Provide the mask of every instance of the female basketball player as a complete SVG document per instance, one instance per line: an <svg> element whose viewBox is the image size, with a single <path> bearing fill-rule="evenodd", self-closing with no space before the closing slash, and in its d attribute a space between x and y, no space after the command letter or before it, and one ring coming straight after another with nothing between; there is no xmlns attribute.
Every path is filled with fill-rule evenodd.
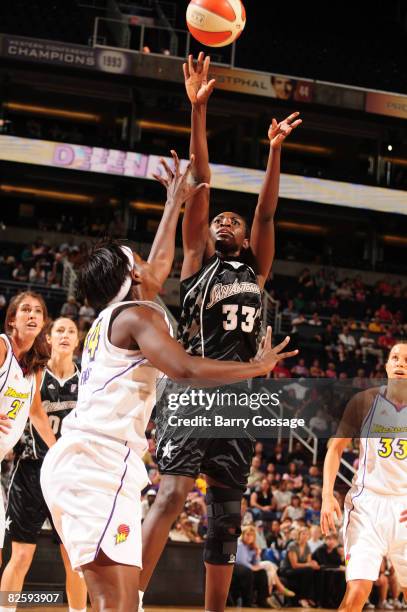
<svg viewBox="0 0 407 612"><path fill-rule="evenodd" d="M55 437L49 424L47 416L41 407L40 386L42 370L48 360L48 351L42 331L47 319L47 308L41 296L29 291L18 294L12 299L6 312L5 325L6 334L0 334L0 412L9 419L3 423L9 425L6 432L2 427L0 438L0 462L5 456L12 449L21 436L29 415L31 422L48 446L52 445L55 441ZM0 548L3 548L5 525L4 506L0 499Z"/></svg>
<svg viewBox="0 0 407 612"><path fill-rule="evenodd" d="M11 478L6 515L6 522L12 542L12 552L11 557L2 575L1 591L21 591L25 577L31 565L36 548L39 533L44 522L50 514L42 494L40 484L40 474L42 463L48 448L32 428L32 424L28 423L18 446L18 459ZM46 410L50 424L56 436L59 437L63 419L69 414L76 404L78 392L79 372L73 360L73 355L78 343L78 330L76 324L70 319L61 316L50 325L46 338L51 350L51 354L47 366L42 375L41 390L42 407ZM87 594L84 579L72 570L66 551L61 543L61 553L66 573L66 589L69 607L69 612L86 612L86 604Z"/></svg>
<svg viewBox="0 0 407 612"><path fill-rule="evenodd" d="M138 586L141 563L141 491L148 483L147 473L141 458L146 449L145 431L154 402L157 369L176 380L240 380L252 375L260 375L284 357L280 352L288 340L273 350L267 345L256 360L249 364L218 363L189 356L171 336L165 312L152 299L170 272L175 248L175 230L181 205L197 191L188 184L191 163L184 174L180 175L178 159L174 153L175 170L173 174L166 164L167 178L158 179L167 187L167 204L148 259L145 263L127 247L108 242L95 247L81 271L80 285L89 304L97 310L102 310L90 329L85 343L77 408L64 420L61 438L45 458L41 475L43 493L57 529L66 548L73 567L83 571L94 612L135 612L138 608Z"/></svg>
<svg viewBox="0 0 407 612"><path fill-rule="evenodd" d="M269 130L270 152L264 183L260 194L251 229L239 213L224 212L216 216L209 226L209 193L201 191L187 202L183 224L184 259L181 274L181 299L182 309L177 337L190 354L222 360L247 361L255 356L261 320L262 290L270 271L274 255L274 216L278 200L281 145L285 138L300 124L299 113L294 113L280 124L274 118ZM240 505L249 472L253 448L249 437L231 440L204 440L189 436L185 441L169 426L165 407L157 411L157 457L162 478L159 491L153 507L143 524L143 571L141 577L141 591L145 589L167 540L168 533L199 473L205 473L208 486L207 501L210 514L207 539L205 543L206 585L206 611L223 612L232 576L240 528ZM207 103L215 84L214 80L208 81L210 58L201 53L195 70L191 55L184 69L186 91L192 106L191 152L196 157L195 178L209 183L210 175L206 130ZM169 445L175 450L168 454Z"/></svg>
<svg viewBox="0 0 407 612"><path fill-rule="evenodd" d="M374 581L378 578L383 556L390 559L405 597L407 597L407 529L405 523L407 517L407 343L398 343L391 349L386 366L388 381L386 386L369 389L358 394L348 403L339 430L338 436L330 441L324 466L323 501L321 513L321 525L323 533L327 534L330 530L335 531L334 516L341 517L340 507L333 494L335 480L339 469L342 453L353 437L360 437L360 454L359 467L345 501L344 536L347 587L345 596L339 609L344 612L360 612L367 600Z"/></svg>

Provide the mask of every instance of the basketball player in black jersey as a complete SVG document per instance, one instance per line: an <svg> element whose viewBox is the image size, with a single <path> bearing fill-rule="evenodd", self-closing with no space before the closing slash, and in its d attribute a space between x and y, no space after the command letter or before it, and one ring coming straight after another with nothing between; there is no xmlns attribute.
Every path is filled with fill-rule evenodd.
<svg viewBox="0 0 407 612"><path fill-rule="evenodd" d="M4 570L1 582L1 591L21 591L25 577L31 565L40 531L44 522L50 515L40 487L40 474L42 463L48 448L29 421L16 449L17 460L11 477L6 514L6 530L12 542L12 552L10 560ZM53 322L46 337L51 349L51 355L43 374L41 385L41 395L42 405L48 416L49 422L56 437L60 436L62 421L76 405L78 390L78 378L79 372L73 360L73 354L78 344L78 330L76 324L68 318L60 317ZM70 612L86 612L87 591L84 580L72 569L64 547L61 543L61 552L66 572L66 589ZM55 536L60 543L58 535L54 530Z"/></svg>
<svg viewBox="0 0 407 612"><path fill-rule="evenodd" d="M251 230L240 213L225 212L216 216L209 225L209 191L199 193L186 204L183 226L184 259L181 275L181 300L182 310L178 331L178 339L190 354L222 360L248 361L255 356L261 318L262 289L270 272L274 255L274 216L278 201L281 145L285 138L300 124L299 113L294 113L280 123L273 119L269 129L270 151L264 183L260 194ZM208 534L205 544L206 585L205 610L212 612L223 612L231 580L240 529L240 504L246 485L254 446L249 438L206 440L189 437L184 441L168 424L165 407L159 406L157 412L157 459L162 477L157 498L143 524L143 568L139 587L144 591L166 542L171 525L182 509L186 497L199 473L204 473L207 481ZM207 81L210 59L201 52L195 69L192 56L184 67L185 85L192 107L191 153L195 155L195 180L210 183L210 172L206 133L206 115L207 103L215 84L215 80Z"/></svg>

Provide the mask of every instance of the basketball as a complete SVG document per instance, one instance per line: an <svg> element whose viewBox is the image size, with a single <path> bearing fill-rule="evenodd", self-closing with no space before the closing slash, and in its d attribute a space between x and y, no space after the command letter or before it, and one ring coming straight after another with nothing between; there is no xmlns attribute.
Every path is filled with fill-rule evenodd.
<svg viewBox="0 0 407 612"><path fill-rule="evenodd" d="M186 17L188 29L196 40L207 46L214 47L222 47L233 43L240 35L245 27L246 19L246 12L241 0L191 0L187 10Z"/></svg>

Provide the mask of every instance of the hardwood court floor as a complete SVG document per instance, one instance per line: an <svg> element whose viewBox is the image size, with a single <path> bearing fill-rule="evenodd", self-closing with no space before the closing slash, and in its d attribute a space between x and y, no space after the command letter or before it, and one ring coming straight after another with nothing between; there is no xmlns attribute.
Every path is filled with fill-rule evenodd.
<svg viewBox="0 0 407 612"><path fill-rule="evenodd" d="M199 607L190 608L184 607L163 607L165 606L156 607L146 606L145 612L203 612L203 607L199 608ZM31 612L68 612L68 606L46 606L48 607L25 608L21 608ZM227 608L228 612L253 612L253 608ZM301 608L283 608L284 612L306 612L307 609ZM332 612L332 610L320 609L313 608L314 612ZM263 607L254 609L258 612L266 611ZM88 611L91 612L91 609L88 605Z"/></svg>

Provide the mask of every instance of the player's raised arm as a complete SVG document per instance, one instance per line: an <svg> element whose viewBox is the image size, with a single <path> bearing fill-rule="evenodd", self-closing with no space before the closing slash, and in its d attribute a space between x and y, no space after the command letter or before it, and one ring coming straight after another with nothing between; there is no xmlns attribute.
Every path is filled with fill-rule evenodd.
<svg viewBox="0 0 407 612"><path fill-rule="evenodd" d="M180 211L182 205L188 198L192 198L202 192L208 192L208 184L202 183L197 186L192 183L191 178L192 170L194 163L194 156L192 155L189 163L183 175L180 170L180 163L177 155L175 151L171 151L174 162L174 169L172 170L164 159L161 161L164 171L163 176L153 175L167 190L167 198L162 218L155 236L148 260L150 265L150 269L157 281L157 291L167 278L171 270L174 258L176 229Z"/></svg>
<svg viewBox="0 0 407 612"><path fill-rule="evenodd" d="M255 257L257 263L258 283L263 287L271 269L275 251L274 218L277 206L279 193L280 165L281 147L284 140L302 121L299 117L299 113L295 112L279 123L274 118L268 132L268 137L270 141L270 148L268 162L265 177L256 208L251 231L250 242L251 249Z"/></svg>
<svg viewBox="0 0 407 612"><path fill-rule="evenodd" d="M210 57L201 52L195 67L191 54L188 59L188 63L183 64L186 91L192 107L191 116L191 131L190 154L195 156L195 162L193 170L193 174L197 183L209 183L211 177L210 173L206 126L207 104L215 84L215 80L208 81L208 72L210 64ZM201 268L206 251L209 233L209 190L201 190L192 198L187 201L182 225L184 257L181 273L181 280L189 277Z"/></svg>

